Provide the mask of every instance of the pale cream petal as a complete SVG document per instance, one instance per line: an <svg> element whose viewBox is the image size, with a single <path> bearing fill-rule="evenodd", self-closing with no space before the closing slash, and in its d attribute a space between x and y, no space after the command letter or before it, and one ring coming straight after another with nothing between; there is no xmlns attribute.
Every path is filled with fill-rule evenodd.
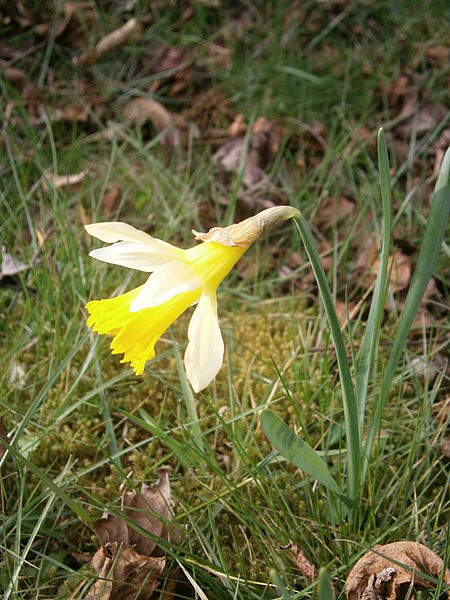
<svg viewBox="0 0 450 600"><path fill-rule="evenodd" d="M182 262L173 262L158 269L152 274L142 288L140 293L130 305L130 312L134 312L148 308L156 307L166 302L175 296L181 293L195 291L201 287L202 281L192 266Z"/></svg>
<svg viewBox="0 0 450 600"><path fill-rule="evenodd" d="M215 377L222 366L224 350L224 346L217 316L217 307L216 288L204 289L191 319L188 331L189 344L186 349L184 359L187 377L191 384L194 391L198 392L205 388Z"/></svg>
<svg viewBox="0 0 450 600"><path fill-rule="evenodd" d="M164 264L178 262L181 256L177 253L168 252L163 248L142 243L122 241L103 248L99 248L94 250L89 253L91 257L113 264L122 266L147 272L151 272Z"/></svg>
<svg viewBox="0 0 450 600"><path fill-rule="evenodd" d="M125 241L147 245L161 251L179 255L182 251L168 243L153 237L144 232L139 230L128 224L121 222L102 222L86 225L85 228L88 233L106 243L112 243Z"/></svg>

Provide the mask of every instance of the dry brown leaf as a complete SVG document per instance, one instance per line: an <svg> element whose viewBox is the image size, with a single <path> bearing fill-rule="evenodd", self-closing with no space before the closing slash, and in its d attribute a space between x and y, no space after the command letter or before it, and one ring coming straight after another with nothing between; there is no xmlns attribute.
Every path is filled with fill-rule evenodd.
<svg viewBox="0 0 450 600"><path fill-rule="evenodd" d="M411 89L412 83L410 78L406 73L400 72L395 78L392 82L385 87L388 103L391 108L399 107L403 101L407 98L411 98Z"/></svg>
<svg viewBox="0 0 450 600"><path fill-rule="evenodd" d="M180 138L180 132L178 128L173 126L177 117L171 113L163 106L158 102L149 98L138 98L133 100L125 106L122 112L125 120L130 124L141 126L147 121L151 121L157 133L169 130L164 139L167 145L174 147L179 144Z"/></svg>
<svg viewBox="0 0 450 600"><path fill-rule="evenodd" d="M252 128L252 135L250 141L251 146L257 153L258 161L261 166L264 166L272 163L280 148L284 132L283 128L278 122L269 120L264 117L260 116L255 121Z"/></svg>
<svg viewBox="0 0 450 600"><path fill-rule="evenodd" d="M123 46L131 40L136 40L140 38L142 34L142 27L138 20L134 18L132 18L121 27L100 39L97 43L93 50L87 50L79 57L74 57L73 62L74 66L91 64L99 59L111 51Z"/></svg>
<svg viewBox="0 0 450 600"><path fill-rule="evenodd" d="M445 458L450 460L450 436L446 436L448 437L443 438L440 444L440 449L442 454Z"/></svg>
<svg viewBox="0 0 450 600"><path fill-rule="evenodd" d="M193 75L192 70L195 63L191 49L172 46L164 45L156 48L150 48L141 59L145 70L153 75L160 75L154 79L149 89L149 93L155 93L163 83L168 87L168 96L174 97L186 90L193 80Z"/></svg>
<svg viewBox="0 0 450 600"><path fill-rule="evenodd" d="M86 600L134 600L137 596L143 600L149 600L160 583L158 579L163 573L166 561L164 557L150 557L142 555L129 546L125 546L117 542L110 542L98 550L92 560L92 565L98 574L99 578L91 588L86 596Z"/></svg>
<svg viewBox="0 0 450 600"><path fill-rule="evenodd" d="M55 17L50 22L37 25L36 29L36 33L41 36L48 36L55 26L54 35L57 40L74 49L80 50L85 47L86 43L85 38L85 31L93 32L96 28L96 14L94 4L91 0L83 1L67 1L62 3L63 13L62 17Z"/></svg>
<svg viewBox="0 0 450 600"><path fill-rule="evenodd" d="M51 187L58 189L66 187L70 187L75 186L82 182L86 175L86 170L79 173L68 175L57 175L50 172L46 171L42 180L42 187L46 192Z"/></svg>
<svg viewBox="0 0 450 600"><path fill-rule="evenodd" d="M310 583L316 582L317 577L317 571L315 565L308 560L303 550L298 548L297 544L293 544L290 548L291 552L293 553L293 557L298 568L303 573Z"/></svg>
<svg viewBox="0 0 450 600"><path fill-rule="evenodd" d="M240 113L236 116L234 120L228 128L228 132L231 137L236 137L245 135L247 128L247 124L245 123L245 119L244 115Z"/></svg>
<svg viewBox="0 0 450 600"><path fill-rule="evenodd" d="M394 263L391 270L392 258L392 253L390 253L388 271L391 269L390 274L390 288L392 293L396 293L407 288L411 278L413 263L412 257L403 254L401 250L397 248L395 252L395 256ZM374 282L378 273L380 266L380 260L378 257L374 262L370 250L368 253L368 264L366 265L368 269L368 282Z"/></svg>
<svg viewBox="0 0 450 600"><path fill-rule="evenodd" d="M153 488L143 484L139 493L135 491L125 491L121 501L123 517L106 515L94 523L93 527L102 545L92 559L92 565L100 578L91 589L87 598L91 600L97 599L106 600L133 600L139 592L139 599L148 600L158 587L161 578L169 576L174 580L176 572L167 570L164 550L159 547L155 538L159 538L164 541L176 541L180 538L178 531L170 525L173 505L168 474L165 470L158 483ZM147 536L129 525L131 521L137 528L151 535ZM165 591L169 593L176 583L172 583Z"/></svg>
<svg viewBox="0 0 450 600"><path fill-rule="evenodd" d="M17 86L23 83L26 78L26 73L22 70L15 67L10 66L6 61L0 60L0 73L2 77L14 85Z"/></svg>
<svg viewBox="0 0 450 600"><path fill-rule="evenodd" d="M30 268L31 265L24 263L7 252L6 246L2 244L1 249L1 257L2 259L0 273L0 281L5 277L12 277Z"/></svg>
<svg viewBox="0 0 450 600"><path fill-rule="evenodd" d="M349 301L347 303L337 298L336 305L336 312L342 329L348 325L348 318L352 320L358 312L360 306L354 302ZM348 310L348 315L346 314Z"/></svg>
<svg viewBox="0 0 450 600"><path fill-rule="evenodd" d="M441 45L437 46L431 47L426 48L425 52L428 63L432 66L441 68L445 67L449 64L450 60L450 49L448 46Z"/></svg>
<svg viewBox="0 0 450 600"><path fill-rule="evenodd" d="M403 541L380 546L376 546L368 552L358 561L349 574L345 587L348 600L403 600L411 584L416 588L434 588L429 580L421 576L421 572L439 580L443 567L443 562L433 551L421 544L408 541ZM450 573L447 569L444 576L445 584L450 585Z"/></svg>
<svg viewBox="0 0 450 600"><path fill-rule="evenodd" d="M236 137L219 148L212 158L213 162L219 170L224 174L234 174L238 172L241 167L242 161L244 166L243 183L245 187L250 188L263 182L267 179L265 172L260 168L251 155L247 152L246 156L242 156L245 149L245 137Z"/></svg>
<svg viewBox="0 0 450 600"><path fill-rule="evenodd" d="M397 118L401 122L395 127L394 131L397 136L402 139L409 139L413 132L419 137L427 133L445 119L448 114L447 108L442 104L427 100L421 102L417 105L414 99L409 98L406 101L400 113Z"/></svg>
<svg viewBox="0 0 450 600"><path fill-rule="evenodd" d="M102 204L104 213L108 216L114 215L117 211L119 207L122 200L122 191L120 186L116 183L111 186L111 187L105 195L102 200Z"/></svg>
<svg viewBox="0 0 450 600"><path fill-rule="evenodd" d="M24 389L26 382L26 374L27 372L25 364L18 362L14 357L10 363L9 372L9 384L13 387L20 389Z"/></svg>
<svg viewBox="0 0 450 600"><path fill-rule="evenodd" d="M327 198L320 204L315 217L315 222L320 229L325 232L334 227L339 221L346 220L350 220L356 209L355 204L350 200L344 196L340 196L338 199L334 198Z"/></svg>
<svg viewBox="0 0 450 600"><path fill-rule="evenodd" d="M53 110L48 111L48 117L51 122L74 123L74 122L85 123L89 120L89 110L87 106L71 104L66 106L62 109L57 107L52 109Z"/></svg>

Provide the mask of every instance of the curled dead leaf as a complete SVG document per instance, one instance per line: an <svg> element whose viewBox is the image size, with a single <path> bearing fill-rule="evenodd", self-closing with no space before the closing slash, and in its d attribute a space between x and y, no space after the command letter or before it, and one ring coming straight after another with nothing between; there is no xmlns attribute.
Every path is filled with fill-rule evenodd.
<svg viewBox="0 0 450 600"><path fill-rule="evenodd" d="M433 588L432 583L422 575L430 575L436 579L440 579L444 565L443 561L432 551L422 544L408 541L402 541L380 546L376 546L362 557L356 564L351 571L346 582L345 589L348 600L403 600L411 585L415 588ZM447 569L444 574L445 585L450 585L450 573Z"/></svg>
<svg viewBox="0 0 450 600"><path fill-rule="evenodd" d="M35 27L37 35L44 36L54 35L56 40L70 47L79 50L86 46L85 35L86 31L91 32L96 29L96 13L94 3L90 0L68 1L62 3L62 15L56 16L48 22L39 24Z"/></svg>
<svg viewBox="0 0 450 600"><path fill-rule="evenodd" d="M243 178L242 180L245 187L250 188L264 182L267 178L265 172L260 168L252 155L248 153L244 156L245 148L245 138L241 137L235 137L219 148L212 158L213 162L220 172L227 175L238 173L243 162L244 168Z"/></svg>
<svg viewBox="0 0 450 600"><path fill-rule="evenodd" d="M323 231L328 231L340 221L346 221L350 222L356 211L356 204L344 196L340 196L339 198L334 198L330 197L321 202L316 214L315 221L318 227Z"/></svg>
<svg viewBox="0 0 450 600"><path fill-rule="evenodd" d="M148 600L159 586L160 578L167 578L168 574L173 581L176 574L172 569L169 574L164 551L158 544L158 538L163 542L179 540L179 533L170 523L173 507L168 474L165 470L158 482L153 488L143 484L140 491L125 491L121 500L122 516L105 515L94 523L93 527L102 545L92 558L92 565L99 577L86 598L90 600L131 600L137 597Z"/></svg>
<svg viewBox="0 0 450 600"><path fill-rule="evenodd" d="M0 271L0 281L5 277L12 277L30 268L31 265L25 263L8 253L5 245L1 245L1 259L2 259Z"/></svg>
<svg viewBox="0 0 450 600"><path fill-rule="evenodd" d="M174 46L164 45L156 48L152 47L147 50L143 56L142 59L144 69L153 75L153 80L149 90L150 93L155 93L163 84L168 87L168 96L174 97L183 92L192 84L195 61L192 51L187 48L182 48Z"/></svg>
<svg viewBox="0 0 450 600"><path fill-rule="evenodd" d="M446 436L448 437L443 438L440 444L440 449L442 454L446 459L450 460L450 436Z"/></svg>
<svg viewBox="0 0 450 600"><path fill-rule="evenodd" d="M157 133L168 130L165 140L167 144L173 147L179 144L180 138L180 133L178 128L174 127L175 115L171 114L167 109L158 102L149 98L138 98L133 100L125 106L122 112L125 120L130 124L141 126L147 121L151 121Z"/></svg>
<svg viewBox="0 0 450 600"><path fill-rule="evenodd" d="M106 215L110 216L114 215L117 211L120 205L122 198L122 191L119 185L116 182L108 191L103 198L102 203L103 209Z"/></svg>
<svg viewBox="0 0 450 600"><path fill-rule="evenodd" d="M270 120L260 115L255 121L252 128L252 134L250 142L252 148L256 150L260 166L264 166L272 163L280 148L284 132L282 126L276 121Z"/></svg>
<svg viewBox="0 0 450 600"><path fill-rule="evenodd" d="M74 57L73 62L74 66L90 64L98 60L106 54L124 45L130 41L139 39L142 34L142 27L138 20L134 18L132 18L119 28L100 39L93 50L87 50L79 57Z"/></svg>
<svg viewBox="0 0 450 600"><path fill-rule="evenodd" d="M296 564L299 569L305 576L307 580L311 583L315 582L317 579L317 571L315 565L308 560L303 550L295 544L290 544L289 549Z"/></svg>
<svg viewBox="0 0 450 600"><path fill-rule="evenodd" d="M413 133L419 137L421 137L447 118L448 112L447 108L442 103L436 103L430 100L424 100L418 103L412 98L408 98L405 103L400 113L397 118L400 122L394 129L396 136L404 140L408 140Z"/></svg>
<svg viewBox="0 0 450 600"><path fill-rule="evenodd" d="M244 136L247 129L247 125L245 121L244 115L240 113L241 114L237 114L234 120L228 128L228 132L231 137Z"/></svg>
<svg viewBox="0 0 450 600"><path fill-rule="evenodd" d="M143 600L149 600L159 585L159 578L163 573L166 561L164 557L150 557L142 555L129 546L125 546L115 540L106 544L97 551L92 560L92 565L98 574L99 578L91 588L85 600L134 600L137 596Z"/></svg>
<svg viewBox="0 0 450 600"><path fill-rule="evenodd" d="M407 288L411 278L413 263L412 257L405 255L398 247L395 252L394 261L392 266L392 253L390 253L388 271L390 270L390 289L394 294ZM361 254L355 267L356 271L362 267L367 270L367 282L369 285L375 281L380 267L380 258L375 258L377 250L375 246L370 246L366 251Z"/></svg>
<svg viewBox="0 0 450 600"><path fill-rule="evenodd" d="M0 73L2 77L14 85L17 86L23 83L26 78L26 73L22 70L15 67L9 65L8 62L1 60L0 63Z"/></svg>
<svg viewBox="0 0 450 600"><path fill-rule="evenodd" d="M45 171L44 176L42 180L42 187L46 192L51 187L58 189L75 186L82 182L86 175L86 170L79 173L68 175L58 175L54 174L49 171Z"/></svg>

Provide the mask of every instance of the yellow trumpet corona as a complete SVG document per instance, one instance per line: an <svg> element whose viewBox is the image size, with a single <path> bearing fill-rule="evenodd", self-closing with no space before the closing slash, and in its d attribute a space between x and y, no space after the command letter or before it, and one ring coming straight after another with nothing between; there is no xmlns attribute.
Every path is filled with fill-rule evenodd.
<svg viewBox="0 0 450 600"><path fill-rule="evenodd" d="M102 261L152 273L143 285L115 298L91 301L85 306L89 314L88 324L96 333L114 335L110 348L113 354L123 354L122 362L129 362L136 375L142 375L146 362L155 356L155 344L171 324L191 305L197 304L188 327L188 343L184 358L187 377L195 392L202 390L212 381L221 367L223 360L224 346L218 322L216 289L220 283L253 242L273 223L298 216L298 210L292 207L284 206L267 209L244 221L224 228L215 227L207 233L192 232L202 243L185 251L121 222L97 223L85 226L89 234L111 245L91 251L89 255Z"/></svg>

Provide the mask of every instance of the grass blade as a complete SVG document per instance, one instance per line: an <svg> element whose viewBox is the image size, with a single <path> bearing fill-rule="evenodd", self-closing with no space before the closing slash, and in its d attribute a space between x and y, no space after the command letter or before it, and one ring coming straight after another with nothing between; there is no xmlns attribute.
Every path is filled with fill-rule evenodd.
<svg viewBox="0 0 450 600"><path fill-rule="evenodd" d="M350 371L339 323L331 294L326 276L310 230L302 214L300 213L299 220L295 222L311 263L321 298L325 311L336 352L342 390L345 420L348 460L348 495L353 502L358 498L360 491L359 487L360 473L360 439L358 409L356 402Z"/></svg>
<svg viewBox="0 0 450 600"><path fill-rule="evenodd" d="M375 438L376 428L396 370L404 350L409 332L436 264L445 235L449 213L450 203L450 185L443 185L434 193L417 263L399 322L397 332L387 366L383 383L380 402L378 404L376 414L364 448L365 457L369 455Z"/></svg>
<svg viewBox="0 0 450 600"><path fill-rule="evenodd" d="M187 412L190 422L186 425L188 430L191 432L192 438L202 455L206 454L203 442L203 435L199 420L196 404L196 400L192 392L192 390L187 380L183 364L180 353L176 344L174 344L174 351L176 362L181 384Z"/></svg>
<svg viewBox="0 0 450 600"><path fill-rule="evenodd" d="M391 229L391 197L388 154L383 129L380 129L378 135L378 155L380 182L383 212L383 243L382 247L380 265L376 281L366 329L361 347L356 373L356 395L358 406L360 426L360 430L363 430L368 383L370 372L377 349L384 308L388 278L388 270Z"/></svg>
<svg viewBox="0 0 450 600"><path fill-rule="evenodd" d="M265 409L261 415L261 426L266 436L275 449L283 456L293 464L321 483L328 489L337 495L349 505L349 500L341 493L335 481L331 475L325 462L313 448L292 431L278 415L269 409Z"/></svg>
<svg viewBox="0 0 450 600"><path fill-rule="evenodd" d="M334 600L334 596L330 576L325 568L321 568L319 572L318 580L319 590L319 600Z"/></svg>

